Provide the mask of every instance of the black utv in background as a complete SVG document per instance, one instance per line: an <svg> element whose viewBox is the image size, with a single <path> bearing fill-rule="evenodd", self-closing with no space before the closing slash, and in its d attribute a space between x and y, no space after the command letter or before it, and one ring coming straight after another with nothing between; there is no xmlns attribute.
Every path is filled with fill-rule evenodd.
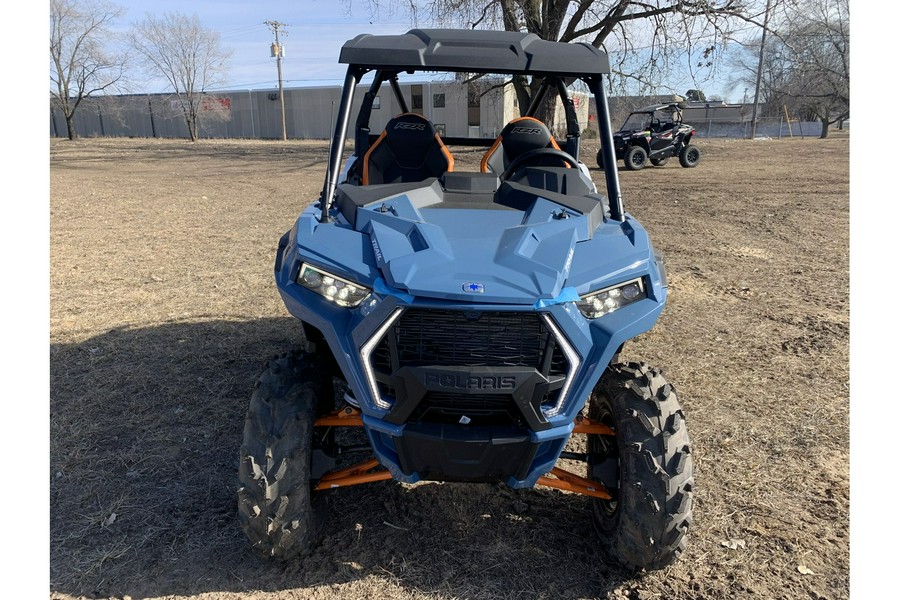
<svg viewBox="0 0 900 600"><path fill-rule="evenodd" d="M701 151L690 143L695 131L692 125L683 124L679 103L670 103L647 106L632 112L620 129L613 136L616 160L624 160L624 165L627 170L641 170L649 160L654 166L664 166L672 156L677 156L682 167L689 168L695 167L701 159ZM602 152L598 150L597 163L602 170L603 166Z"/></svg>

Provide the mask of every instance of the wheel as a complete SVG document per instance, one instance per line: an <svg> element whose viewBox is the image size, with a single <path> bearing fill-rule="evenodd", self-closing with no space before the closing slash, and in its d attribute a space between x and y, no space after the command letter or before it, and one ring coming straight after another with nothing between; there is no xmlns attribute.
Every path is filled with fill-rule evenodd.
<svg viewBox="0 0 900 600"><path fill-rule="evenodd" d="M647 159L647 153L641 146L630 146L626 152L624 158L624 162L626 170L640 170L645 166Z"/></svg>
<svg viewBox="0 0 900 600"><path fill-rule="evenodd" d="M670 158L671 157L667 156L664 158L650 158L650 162L655 166L660 167L665 166L668 162Z"/></svg>
<svg viewBox="0 0 900 600"><path fill-rule="evenodd" d="M603 159L602 150L603 149L599 150L596 157L596 161L597 165L600 170L604 170L604 164Z"/></svg>
<svg viewBox="0 0 900 600"><path fill-rule="evenodd" d="M679 161L682 167L687 168L693 168L701 161L701 151L695 145L688 145L683 148L679 154Z"/></svg>
<svg viewBox="0 0 900 600"><path fill-rule="evenodd" d="M327 388L323 362L310 353L294 353L272 360L257 382L245 420L243 443L240 450L238 505L241 526L254 547L267 556L286 559L307 553L315 542L316 526L311 498L311 467L313 424Z"/></svg>
<svg viewBox="0 0 900 600"><path fill-rule="evenodd" d="M579 170L579 162L572 156L564 151L553 148L537 148L526 152L511 161L504 171L500 176L501 181L507 180L521 168L529 162L533 162L537 159L549 157L559 159L574 168Z"/></svg>
<svg viewBox="0 0 900 600"><path fill-rule="evenodd" d="M686 533L692 520L693 465L689 440L683 414L674 389L657 370L639 362L609 366L590 396L589 418L613 428L616 437L592 434L588 436L588 477L605 485L613 500L592 499L592 516L602 549L610 561L630 570L659 569L673 562L684 549Z"/></svg>

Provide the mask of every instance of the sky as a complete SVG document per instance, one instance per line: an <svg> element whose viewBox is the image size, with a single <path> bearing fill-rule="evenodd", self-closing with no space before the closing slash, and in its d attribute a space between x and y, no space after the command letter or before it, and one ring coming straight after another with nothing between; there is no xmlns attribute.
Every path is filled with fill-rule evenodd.
<svg viewBox="0 0 900 600"><path fill-rule="evenodd" d="M187 15L197 14L203 27L220 32L223 47L233 51L224 89L256 89L277 86L276 60L270 56L270 46L274 40L274 33L263 23L267 20L284 23L280 36L286 52L282 67L285 87L342 84L345 68L336 62L343 43L361 33L382 34L401 34L410 28L410 23L402 18L381 18L376 21L369 16L366 3L362 2L350 14L340 0L303 0L299 2L275 2L269 1L245 2L200 0L188 3L170 0L126 0L116 2L127 11L120 23L123 30L149 13L158 16L168 12L181 12ZM163 91L158 88L140 91Z"/></svg>
<svg viewBox="0 0 900 600"><path fill-rule="evenodd" d="M245 2L200 0L188 3L171 0L118 0L118 4L127 10L117 26L123 31L149 13L156 15L177 11L189 15L196 14L203 26L219 32L223 46L232 50L228 79L220 89L257 89L277 87L276 60L270 56L270 46L274 39L272 31L263 22L267 20L284 23L282 42L285 48L285 57L282 65L284 85L288 87L341 85L346 69L337 62L340 49L344 42L362 33L379 34L403 34L415 25L403 14L388 15L383 11L376 16L370 15L368 1L346 2L342 0L304 0L297 2ZM692 83L686 65L683 73L672 73L671 87L680 94L697 85L709 95L716 94L726 99L731 95L736 102L742 99L724 88L724 76L713 82ZM136 81L136 92L165 92L162 81Z"/></svg>

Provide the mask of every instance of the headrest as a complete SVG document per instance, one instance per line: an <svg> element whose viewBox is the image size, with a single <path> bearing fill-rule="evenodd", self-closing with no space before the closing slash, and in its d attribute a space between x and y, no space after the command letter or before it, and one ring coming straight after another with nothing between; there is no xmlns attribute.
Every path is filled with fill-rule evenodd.
<svg viewBox="0 0 900 600"><path fill-rule="evenodd" d="M511 160L533 149L555 146L554 140L548 127L540 121L532 117L520 117L508 123L499 134L502 139L502 145L507 158Z"/></svg>
<svg viewBox="0 0 900 600"><path fill-rule="evenodd" d="M432 123L423 116L416 113L403 113L391 119L385 127L385 131L391 136L415 135L420 136L424 134L434 135L435 131Z"/></svg>
<svg viewBox="0 0 900 600"><path fill-rule="evenodd" d="M402 165L413 164L420 164L424 160L423 151L423 143L429 144L435 140L436 131L432 123L423 116L416 113L403 113L391 119L386 125L384 130L393 152L398 160Z"/></svg>

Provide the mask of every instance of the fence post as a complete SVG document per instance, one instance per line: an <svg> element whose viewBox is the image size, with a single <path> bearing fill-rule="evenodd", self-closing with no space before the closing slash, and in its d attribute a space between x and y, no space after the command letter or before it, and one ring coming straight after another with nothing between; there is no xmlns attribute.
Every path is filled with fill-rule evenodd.
<svg viewBox="0 0 900 600"><path fill-rule="evenodd" d="M98 116L100 127L101 136L105 137L105 131L101 107L99 101L97 104L98 114Z"/></svg>
<svg viewBox="0 0 900 600"><path fill-rule="evenodd" d="M708 120L707 136L706 136L707 138L711 137L711 120Z"/></svg>
<svg viewBox="0 0 900 600"><path fill-rule="evenodd" d="M778 138L781 139L782 135L783 121L783 117L780 117L779 123Z"/></svg>
<svg viewBox="0 0 900 600"><path fill-rule="evenodd" d="M251 138L254 139L256 138L255 132L255 128L253 112L253 102L252 89L248 89L249 108L250 110Z"/></svg>

